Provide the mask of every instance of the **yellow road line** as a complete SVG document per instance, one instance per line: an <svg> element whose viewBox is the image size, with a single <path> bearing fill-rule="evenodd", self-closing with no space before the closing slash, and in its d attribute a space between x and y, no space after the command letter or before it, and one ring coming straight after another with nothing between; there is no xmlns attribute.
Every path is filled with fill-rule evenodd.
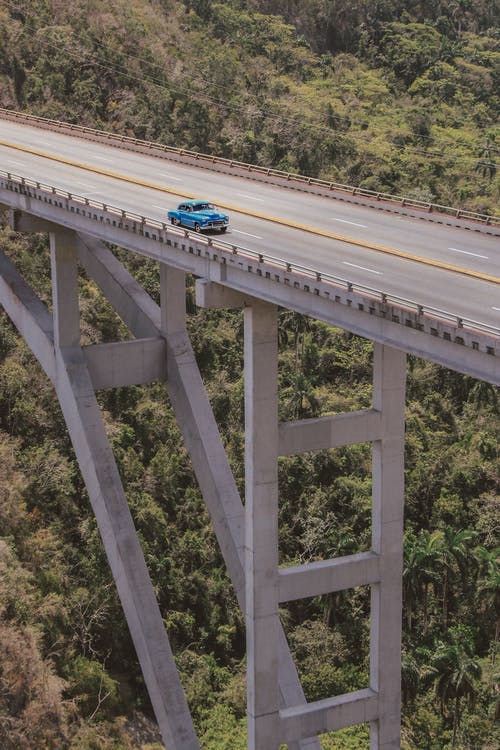
<svg viewBox="0 0 500 750"><path fill-rule="evenodd" d="M290 220L261 213L228 203L222 203L218 201L219 206L230 211L269 221L281 225L294 228L306 232L391 255L444 270L453 272L500 285L500 278L492 275L457 266L373 243L366 242ZM181 197L185 199L197 199L198 196L118 173L106 169L52 154L32 148L0 140L0 145L45 158L119 180L131 183Z"/></svg>

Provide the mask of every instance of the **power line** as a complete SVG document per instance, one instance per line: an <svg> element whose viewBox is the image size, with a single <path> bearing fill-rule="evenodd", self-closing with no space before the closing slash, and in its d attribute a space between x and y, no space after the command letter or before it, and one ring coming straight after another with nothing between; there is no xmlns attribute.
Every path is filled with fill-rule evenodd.
<svg viewBox="0 0 500 750"><path fill-rule="evenodd" d="M102 63L92 59L89 63L110 72L117 72L132 80L139 81L143 83L147 82L165 91L178 94L186 99L190 99L203 103L208 103L223 110L229 110L239 113L244 113L250 117L259 117L283 125L303 125L310 130L331 134L331 129L316 123L299 121L298 118L287 118L282 115L277 115L259 110L249 113L249 108L230 104L226 101L222 101L201 92L194 93L169 84L161 83L150 76L139 76L131 73L121 66ZM442 159L455 163L466 162L478 162L479 157L466 156L462 155L458 157L438 152L420 149L385 141L391 149L423 156ZM347 135L354 140L360 140L371 144L376 139L350 132L342 135ZM53 43L39 40L41 46L60 49ZM65 49L65 53L75 58L79 57L71 50ZM496 169L498 165L493 162L487 162L488 166Z"/></svg>
<svg viewBox="0 0 500 750"><path fill-rule="evenodd" d="M132 74L129 70L120 65L100 62L90 56L88 50L84 49L87 64L105 70L109 73L118 73L131 80L143 83L149 83L165 91L202 103L209 104L221 110L244 114L250 119L259 117L280 125L300 125L317 132L331 135L332 129L320 124L301 121L297 118L278 115L259 109L253 111L247 106L231 104L225 100L217 99L202 92L187 91L171 84L167 85L156 76ZM398 144L386 140L385 143L392 149L436 159L440 159L455 163L473 162L478 163L482 158L472 156L445 154L441 152L431 151ZM355 140L372 143L375 139L357 132L341 133ZM120 53L127 58L152 67L154 63L143 58L123 51ZM38 43L45 48L61 50L60 46L51 41L38 38ZM65 54L81 62L81 57L68 48L64 47ZM329 115L340 121L352 122L350 119L333 112ZM25 9L5 2L8 7L21 11L27 15ZM494 169L498 166L495 162L485 161L485 166ZM106 48L94 39L93 43L106 52ZM218 84L214 84L202 78L204 82L219 88L225 88ZM417 136L430 140L434 140L429 136ZM493 147L488 147L490 151L499 151ZM466 148L473 148L468 143ZM77 41L83 41L76 36Z"/></svg>

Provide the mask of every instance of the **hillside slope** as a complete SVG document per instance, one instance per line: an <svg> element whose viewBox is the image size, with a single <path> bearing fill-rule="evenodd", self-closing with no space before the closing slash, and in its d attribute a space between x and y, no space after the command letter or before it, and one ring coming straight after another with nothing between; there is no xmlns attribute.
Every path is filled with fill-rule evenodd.
<svg viewBox="0 0 500 750"><path fill-rule="evenodd" d="M0 0L0 104L42 115L391 191L435 196L439 201L498 211L495 126L498 103L498 31L492 28L495 2L460 4L310 0L240 1L98 0ZM158 750L158 740L149 703L99 537L53 391L5 315L0 312L0 748L14 750ZM409 357L407 390L404 654L404 750L444 750L452 747L491 750L500 746L498 715L500 404L498 389ZM163 384L101 391L99 400L193 715L203 750L245 750L244 627ZM357 552L370 545L370 447L364 444L280 461L280 559L290 564ZM280 316L280 417L293 419L368 407L371 397L371 347L368 342L286 310ZM283 620L309 699L365 687L368 677L368 592L355 590L284 607ZM190 305L190 335L238 486L243 487L242 323L240 314L196 310ZM43 300L50 300L50 265L46 237L13 234L0 214L0 245ZM127 332L92 283L81 276L80 293L83 343L120 340ZM160 295L157 266L116 251L156 301ZM324 750L367 750L366 726L327 736Z"/></svg>

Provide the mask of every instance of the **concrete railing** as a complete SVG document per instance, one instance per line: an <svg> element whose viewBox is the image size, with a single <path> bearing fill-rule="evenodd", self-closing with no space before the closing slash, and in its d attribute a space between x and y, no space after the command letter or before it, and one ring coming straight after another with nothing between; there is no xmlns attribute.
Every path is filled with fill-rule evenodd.
<svg viewBox="0 0 500 750"><path fill-rule="evenodd" d="M237 264L240 268L282 284L328 298L333 301L438 337L482 351L492 355L500 356L500 328L460 316L449 311L422 304L418 301L397 296L378 289L354 282L347 278L324 272L268 254L242 247L214 236L192 234L184 229L129 211L6 171L0 170L0 188L24 194L75 214L79 214L92 221L105 222L173 247L233 266ZM184 239L188 239L191 244L185 245Z"/></svg>
<svg viewBox="0 0 500 750"><path fill-rule="evenodd" d="M141 153L158 156L188 164L193 164L216 171L245 177L304 191L358 203L363 205L391 210L437 222L450 223L472 229L487 231L500 228L500 217L475 212L403 196L398 196L288 172L282 170L249 164L215 155L210 155L95 129L0 108L0 118L18 121L48 130L68 133L90 140Z"/></svg>

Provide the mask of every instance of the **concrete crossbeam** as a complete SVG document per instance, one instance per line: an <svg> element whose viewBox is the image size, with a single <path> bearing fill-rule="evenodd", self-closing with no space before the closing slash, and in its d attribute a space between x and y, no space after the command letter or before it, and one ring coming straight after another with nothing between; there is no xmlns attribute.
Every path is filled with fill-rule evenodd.
<svg viewBox="0 0 500 750"><path fill-rule="evenodd" d="M371 551L332 559L279 569L279 603L305 598L318 596L363 585L368 585L378 582L380 578L379 556Z"/></svg>
<svg viewBox="0 0 500 750"><path fill-rule="evenodd" d="M25 212L17 209L10 209L9 220L10 226L13 231L31 233L47 233L59 231L61 229L60 225L56 224L45 219Z"/></svg>
<svg viewBox="0 0 500 750"><path fill-rule="evenodd" d="M369 410L330 415L293 422L279 423L279 455L284 456L295 455L308 451L326 449L357 443L378 440L381 435L381 413L376 410Z"/></svg>
<svg viewBox="0 0 500 750"><path fill-rule="evenodd" d="M314 733L321 734L331 731L335 731L353 725L373 721L378 713L378 696L372 689L365 689L354 692L333 697L280 711L280 736L282 742L289 742Z"/></svg>
<svg viewBox="0 0 500 750"><path fill-rule="evenodd" d="M119 342L99 344L83 347L83 352L93 385L95 389L144 384L166 380L166 344L163 338L158 337Z"/></svg>
<svg viewBox="0 0 500 750"><path fill-rule="evenodd" d="M248 306L255 302L256 298L205 279L197 279L195 285L195 300L198 307L209 309L233 309Z"/></svg>

